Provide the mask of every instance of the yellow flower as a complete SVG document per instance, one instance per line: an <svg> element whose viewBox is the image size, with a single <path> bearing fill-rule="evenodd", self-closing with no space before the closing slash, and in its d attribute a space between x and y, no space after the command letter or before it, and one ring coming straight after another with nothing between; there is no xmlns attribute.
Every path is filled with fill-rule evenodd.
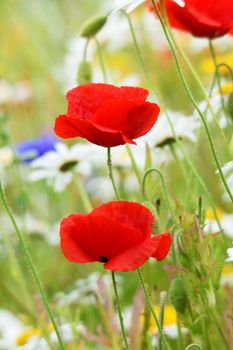
<svg viewBox="0 0 233 350"><path fill-rule="evenodd" d="M221 89L222 93L227 95L231 93L232 91L233 93L233 86L232 82L228 82L226 83L221 85ZM219 94L219 90L217 88L216 93Z"/></svg>
<svg viewBox="0 0 233 350"><path fill-rule="evenodd" d="M232 263L228 264L230 263L226 264L225 264L222 272L221 279L221 284L224 285L233 285L233 265Z"/></svg>
<svg viewBox="0 0 233 350"><path fill-rule="evenodd" d="M206 217L206 219L211 221L215 221L215 217L212 209L211 208L207 208L205 213ZM219 219L220 221L223 217L223 212L220 208L216 208L216 212Z"/></svg>
<svg viewBox="0 0 233 350"><path fill-rule="evenodd" d="M177 314L175 309L171 304L167 304L166 306L165 304L164 315L164 320L163 327L165 328L169 326L173 325L177 323ZM151 316L151 319L149 331L150 334L155 334L157 330L157 326L154 319ZM160 309L159 305L155 305L154 309L157 316L158 318L159 316Z"/></svg>
<svg viewBox="0 0 233 350"><path fill-rule="evenodd" d="M207 58L202 61L200 67L202 71L203 72L207 74L214 74L215 70L215 67L212 58ZM233 68L233 55L231 52L230 54L220 55L217 56L217 62L218 64L223 63L227 64L232 70ZM220 72L220 74L225 75L229 74L229 72L227 68L223 66L221 66L219 70Z"/></svg>
<svg viewBox="0 0 233 350"><path fill-rule="evenodd" d="M40 329L36 328L32 328L34 329L28 329L24 331L17 337L16 341L16 345L20 346L25 345L32 336L37 335L41 335L41 333Z"/></svg>

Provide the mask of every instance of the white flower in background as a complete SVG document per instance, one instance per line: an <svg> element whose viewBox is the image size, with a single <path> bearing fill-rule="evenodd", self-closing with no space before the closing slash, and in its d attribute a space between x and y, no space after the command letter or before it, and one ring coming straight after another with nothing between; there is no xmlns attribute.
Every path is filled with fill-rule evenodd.
<svg viewBox="0 0 233 350"><path fill-rule="evenodd" d="M13 162L14 158L14 154L11 148L7 146L5 146L0 148L0 176L4 178L5 176L5 169L10 166Z"/></svg>
<svg viewBox="0 0 233 350"><path fill-rule="evenodd" d="M64 292L58 293L56 294L55 299L58 305L63 306L69 305L75 303L87 303L87 304L95 302L96 300L94 296L97 295L101 298L100 292L98 288L98 282L102 279L108 291L111 291L111 278L107 275L101 275L97 272L90 274L87 278L79 279L76 281L71 291L65 294Z"/></svg>
<svg viewBox="0 0 233 350"><path fill-rule="evenodd" d="M210 102L217 119L220 127L223 128L225 128L228 124L227 118L226 117L222 112L221 110L222 108L221 98L218 92L218 90L215 90L212 97L210 98ZM212 114L207 106L207 103L205 99L204 101L200 102L199 105L198 105L203 114L204 112L206 116L206 119L210 122L214 122L214 119ZM201 119L197 111L195 109L194 113L194 117ZM225 98L225 103L226 101L226 96Z"/></svg>
<svg viewBox="0 0 233 350"><path fill-rule="evenodd" d="M172 128L165 114L162 114L149 133L143 137L139 139L141 143L142 141L147 142L150 147L161 147L166 146L176 141L175 140ZM200 121L195 117L191 116L187 117L183 115L178 112L169 111L169 117L175 131L175 133L178 139L187 139L191 141L191 142L195 142L197 138L197 130L200 125Z"/></svg>
<svg viewBox="0 0 233 350"><path fill-rule="evenodd" d="M224 260L226 261L224 262L233 262L233 248L228 248L227 250L228 258Z"/></svg>
<svg viewBox="0 0 233 350"><path fill-rule="evenodd" d="M112 2L111 1L111 5L113 9L111 12L112 13L114 13L122 9L123 9L128 13L132 12L134 10L139 6L147 0L116 0Z"/></svg>
<svg viewBox="0 0 233 350"><path fill-rule="evenodd" d="M228 214L223 212L219 209L217 207L217 214L222 228L224 232L228 237L233 238L233 214ZM219 231L219 227L215 219L212 209L207 209L206 212L206 219L204 231L206 233L214 233Z"/></svg>
<svg viewBox="0 0 233 350"><path fill-rule="evenodd" d="M87 159L90 149L87 145L83 144L76 144L68 148L65 144L61 143L57 143L55 146L56 151L51 151L42 156L38 158L34 161L30 163L30 167L32 170L28 178L31 181L36 181L44 179L48 180L49 185L53 187L56 192L62 192L72 180L75 172L84 175L89 175L91 170L91 166Z"/></svg>
<svg viewBox="0 0 233 350"><path fill-rule="evenodd" d="M18 346L14 348L14 350L18 349L25 350L49 350L51 349L46 340L42 336L42 332L40 328L27 328L21 332L16 339L16 343ZM71 343L76 340L78 334L80 334L86 328L81 324L73 326L67 323L65 323L59 326L59 331L63 340L67 346ZM53 345L57 345L58 341L56 333L54 330L51 330L51 327L48 327L49 336L51 341Z"/></svg>
<svg viewBox="0 0 233 350"><path fill-rule="evenodd" d="M0 105L11 104L20 104L28 101L32 96L32 91L30 86L28 82L24 81L19 82L15 84L12 84L7 81L3 80L0 80Z"/></svg>
<svg viewBox="0 0 233 350"><path fill-rule="evenodd" d="M19 319L10 312L9 311L4 309L0 309L0 349L15 350L16 340L17 338L20 334L25 328L25 326L21 323Z"/></svg>
<svg viewBox="0 0 233 350"><path fill-rule="evenodd" d="M223 173L226 179L228 185L231 191L233 188L233 160L231 161L230 161L223 165L223 167L221 167ZM219 171L215 172L218 174L219 174Z"/></svg>

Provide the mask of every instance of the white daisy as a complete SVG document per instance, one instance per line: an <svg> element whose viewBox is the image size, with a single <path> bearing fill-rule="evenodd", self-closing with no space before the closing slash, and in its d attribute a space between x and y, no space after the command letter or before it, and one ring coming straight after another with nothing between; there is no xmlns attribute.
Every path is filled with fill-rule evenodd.
<svg viewBox="0 0 233 350"><path fill-rule="evenodd" d="M224 260L226 261L224 262L233 262L233 248L228 248L227 250L228 258Z"/></svg>
<svg viewBox="0 0 233 350"><path fill-rule="evenodd" d="M24 103L25 102L30 99L32 95L32 91L30 86L27 81L23 81L19 82L14 85L9 82L4 80L0 80L0 105L11 104L11 103L16 104Z"/></svg>
<svg viewBox="0 0 233 350"><path fill-rule="evenodd" d="M2 349L15 350L16 340L16 339L19 335L25 328L18 318L7 310L3 309L0 309L0 349Z"/></svg>
<svg viewBox="0 0 233 350"><path fill-rule="evenodd" d="M221 168L224 175L226 179L228 185L231 190L233 187L233 160L231 161L230 161L223 165L223 167ZM218 171L215 173L219 173Z"/></svg>
<svg viewBox="0 0 233 350"><path fill-rule="evenodd" d="M139 140L142 141L147 142L149 146L154 147L163 147L175 142L174 134L166 115L162 113L157 121L154 126L148 134ZM191 116L185 116L178 112L171 112L170 110L169 115L170 121L174 128L177 138L182 139L187 139L191 141L191 142L195 142L197 137L197 130L200 124L198 118Z"/></svg>
<svg viewBox="0 0 233 350"><path fill-rule="evenodd" d="M38 158L30 164L32 170L28 178L31 181L36 181L44 179L48 180L49 185L53 187L56 192L62 192L72 180L75 172L85 175L89 175L91 170L91 166L87 159L90 149L87 145L83 144L78 144L74 145L69 148L63 143L57 143L55 146L55 151L48 152L43 156Z"/></svg>

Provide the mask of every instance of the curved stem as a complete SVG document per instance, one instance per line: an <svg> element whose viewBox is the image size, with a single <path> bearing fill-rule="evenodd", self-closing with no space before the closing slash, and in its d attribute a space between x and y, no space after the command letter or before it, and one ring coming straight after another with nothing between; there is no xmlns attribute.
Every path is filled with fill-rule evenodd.
<svg viewBox="0 0 233 350"><path fill-rule="evenodd" d="M118 293L117 289L117 285L115 277L115 274L113 270L111 273L113 285L115 296L118 312L121 329L122 334L125 345L125 349L128 350L130 350L127 338L126 333L124 326L124 322L121 310L120 302Z"/></svg>
<svg viewBox="0 0 233 350"><path fill-rule="evenodd" d="M83 58L84 61L88 60L87 59L87 50L89 42L89 39L87 39L84 47Z"/></svg>
<svg viewBox="0 0 233 350"><path fill-rule="evenodd" d="M166 350L170 350L170 347L167 342L161 326L158 318L151 303L149 295L146 287L145 284L142 273L141 272L140 268L137 269L140 281L143 288L144 293L146 301L153 317L156 323L157 327L159 331L159 333L164 345L164 347Z"/></svg>
<svg viewBox="0 0 233 350"><path fill-rule="evenodd" d="M190 99L190 100L197 111L201 119L204 126L211 150L213 156L220 175L221 179L226 190L233 204L233 196L226 181L225 177L222 171L221 167L215 148L208 125L205 119L204 115L201 111L191 91L183 73L177 54L174 48L171 40L168 34L164 23L160 13L155 2L155 0L152 0L152 3L163 28L165 35L169 44L175 61L178 72L184 87ZM163 4L163 0L160 0L162 3Z"/></svg>
<svg viewBox="0 0 233 350"><path fill-rule="evenodd" d="M109 146L107 149L107 163L109 171L109 176L115 193L117 200L121 200L120 199L117 189L114 178L112 170L111 152L111 148Z"/></svg>
<svg viewBox="0 0 233 350"><path fill-rule="evenodd" d="M225 111L225 107L223 95L221 87L221 81L220 72L219 72L217 60L214 48L212 41L213 40L209 40L209 45L210 51L213 61L216 72L217 77L217 81L219 92L221 99L221 103L223 111Z"/></svg>
<svg viewBox="0 0 233 350"><path fill-rule="evenodd" d="M184 349L186 350L190 350L194 348L201 350L202 350L202 347L198 344L194 343L189 345Z"/></svg>
<svg viewBox="0 0 233 350"><path fill-rule="evenodd" d="M168 194L163 176L161 172L158 169L154 168L149 168L145 173L143 177L142 185L142 189L144 198L145 198L145 186L147 177L150 173L155 172L159 175L161 182L162 187L165 200L165 201L170 212L176 229L178 227L178 223L175 216ZM172 241L172 249L173 263L175 266L176 262L175 241L173 238ZM172 239L173 237L175 235L172 235Z"/></svg>
<svg viewBox="0 0 233 350"><path fill-rule="evenodd" d="M65 350L65 346L64 345L56 323L55 320L53 313L50 307L48 299L44 288L41 281L37 270L36 267L33 262L32 259L30 252L25 239L23 235L20 231L15 220L13 215L6 201L6 200L1 182L0 183L0 197L2 201L5 210L14 228L19 240L20 245L26 259L28 266L29 266L33 276L36 285L40 294L42 301L47 312L54 329L57 336L59 347L61 350Z"/></svg>
<svg viewBox="0 0 233 350"><path fill-rule="evenodd" d="M169 198L165 183L162 173L157 169L155 168L149 168L145 173L143 177L142 185L142 189L144 198L146 198L146 192L145 188L146 180L149 174L153 172L155 172L159 175L161 182L162 187L165 200L169 209L173 220L176 225L177 223L177 221L173 210L172 205Z"/></svg>
<svg viewBox="0 0 233 350"><path fill-rule="evenodd" d="M101 47L97 39L95 37L95 41L97 48L97 50L98 54L101 67L101 71L102 69L104 83L108 82L107 81L107 74L105 66L103 57Z"/></svg>

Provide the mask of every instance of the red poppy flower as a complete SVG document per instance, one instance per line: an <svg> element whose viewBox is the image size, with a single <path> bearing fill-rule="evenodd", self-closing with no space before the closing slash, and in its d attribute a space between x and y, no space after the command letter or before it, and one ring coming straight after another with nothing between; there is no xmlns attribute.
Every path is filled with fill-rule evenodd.
<svg viewBox="0 0 233 350"><path fill-rule="evenodd" d="M184 0L177 2L174 0L164 0L166 10L169 20L171 26L177 29L188 32L197 37L206 37L211 39L219 37L231 32L233 29L233 4L232 0ZM153 5L150 5L150 9L154 11ZM183 1L184 6L181 5Z"/></svg>
<svg viewBox="0 0 233 350"><path fill-rule="evenodd" d="M167 255L169 251L171 243L171 238L170 233L165 233L151 236L152 230L151 226L154 221L152 213L146 208L140 204L132 202L122 201L113 201L98 207L88 214L72 214L62 220L60 228L61 247L65 257L70 261L78 263L100 262L104 263L104 268L113 271L126 271L133 270L145 263L150 257L160 260L164 259Z"/></svg>
<svg viewBox="0 0 233 350"><path fill-rule="evenodd" d="M120 145L127 143L136 144L133 140L147 133L153 126L157 119L160 110L158 105L145 101L149 93L146 89L131 87L118 87L106 84L89 84L79 86L67 92L68 109L66 114L58 116L55 123L55 133L62 138L67 138L82 137L95 144L106 147L110 147Z"/></svg>

